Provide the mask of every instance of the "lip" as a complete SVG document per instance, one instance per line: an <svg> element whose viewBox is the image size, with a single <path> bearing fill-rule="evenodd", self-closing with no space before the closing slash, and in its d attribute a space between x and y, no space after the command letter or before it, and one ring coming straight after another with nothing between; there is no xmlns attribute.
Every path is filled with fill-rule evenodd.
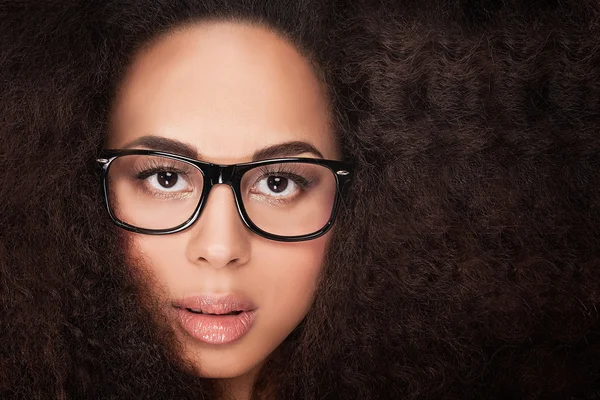
<svg viewBox="0 0 600 400"><path fill-rule="evenodd" d="M235 342L247 334L251 328L256 316L256 308L249 299L238 295L229 294L225 295L204 295L184 298L182 301L173 303L181 327L192 337L206 344L221 345Z"/></svg>

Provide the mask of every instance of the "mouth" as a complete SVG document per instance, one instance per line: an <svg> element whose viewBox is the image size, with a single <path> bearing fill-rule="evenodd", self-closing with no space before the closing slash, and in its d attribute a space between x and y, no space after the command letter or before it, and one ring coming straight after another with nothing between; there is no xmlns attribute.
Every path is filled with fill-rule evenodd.
<svg viewBox="0 0 600 400"><path fill-rule="evenodd" d="M258 310L249 299L236 295L206 295L202 296L188 297L172 304L177 314L180 325L187 334L194 339L207 344L216 345L222 345L235 342L243 338L251 329Z"/></svg>

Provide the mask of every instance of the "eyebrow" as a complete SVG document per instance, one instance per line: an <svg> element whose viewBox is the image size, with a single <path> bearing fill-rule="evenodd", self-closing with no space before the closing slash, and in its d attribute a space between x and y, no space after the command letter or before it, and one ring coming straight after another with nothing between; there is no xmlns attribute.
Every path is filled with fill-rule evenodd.
<svg viewBox="0 0 600 400"><path fill-rule="evenodd" d="M310 153L319 158L324 158L320 151L310 143L301 141L290 141L266 147L255 152L252 158L252 161L256 161L284 157L294 156L306 153Z"/></svg>
<svg viewBox="0 0 600 400"><path fill-rule="evenodd" d="M194 159L199 156L197 149L193 146L176 140L164 138L163 137L148 135L150 136L143 136L129 143L122 148L126 149L130 149L138 147L144 147L153 150L176 154Z"/></svg>
<svg viewBox="0 0 600 400"><path fill-rule="evenodd" d="M125 145L123 149L129 149L137 147L144 147L154 150L177 154L194 159L204 159L195 146L176 140L157 136L149 135L143 136ZM252 161L256 161L284 157L295 156L306 153L312 154L319 158L324 158L321 152L314 146L308 142L300 141L290 141L277 144L263 148L254 152L252 157Z"/></svg>

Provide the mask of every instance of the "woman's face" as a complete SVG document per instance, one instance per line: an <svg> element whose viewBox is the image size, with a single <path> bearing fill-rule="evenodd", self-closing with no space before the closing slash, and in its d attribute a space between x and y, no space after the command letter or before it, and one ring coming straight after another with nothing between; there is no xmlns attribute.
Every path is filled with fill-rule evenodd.
<svg viewBox="0 0 600 400"><path fill-rule="evenodd" d="M200 160L218 164L229 164L251 161L257 152L266 148L285 150L283 143L302 142L314 147L324 158L337 159L339 154L331 127L329 106L325 90L309 63L292 45L267 29L243 24L212 22L189 27L172 32L138 54L123 81L113 106L107 148L171 149L184 146ZM159 285L155 289L178 336L184 346L185 356L194 362L205 377L232 378L256 372L263 362L303 319L309 309L330 234L314 240L292 243L276 242L258 236L245 227L238 214L231 188L226 185L215 185L200 216L190 228L178 233L161 236L131 234L129 257L143 262ZM288 146L287 153L278 156L318 157L314 153L296 146ZM247 310L241 318L231 315L203 315L228 312L232 307Z"/></svg>

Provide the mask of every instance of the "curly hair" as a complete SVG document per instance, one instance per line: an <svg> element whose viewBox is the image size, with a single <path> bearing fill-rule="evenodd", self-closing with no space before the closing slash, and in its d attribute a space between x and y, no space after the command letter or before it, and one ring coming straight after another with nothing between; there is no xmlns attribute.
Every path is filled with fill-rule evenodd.
<svg viewBox="0 0 600 400"><path fill-rule="evenodd" d="M350 196L338 219L314 303L304 321L268 360L256 384L255 395L286 399L535 399L587 399L599 394L600 376L600 190L600 3L590 0L552 1L428 0L339 2L222 0L199 1L111 0L92 5L87 2L1 2L0 7L0 302L0 397L13 399L146 398L214 399L214 382L197 377L181 359L173 334L156 318L145 281L127 264L121 237L103 208L94 160L104 141L111 98L133 52L170 27L201 19L238 19L265 24L282 33L318 65L329 86L343 154L357 165Z"/></svg>

